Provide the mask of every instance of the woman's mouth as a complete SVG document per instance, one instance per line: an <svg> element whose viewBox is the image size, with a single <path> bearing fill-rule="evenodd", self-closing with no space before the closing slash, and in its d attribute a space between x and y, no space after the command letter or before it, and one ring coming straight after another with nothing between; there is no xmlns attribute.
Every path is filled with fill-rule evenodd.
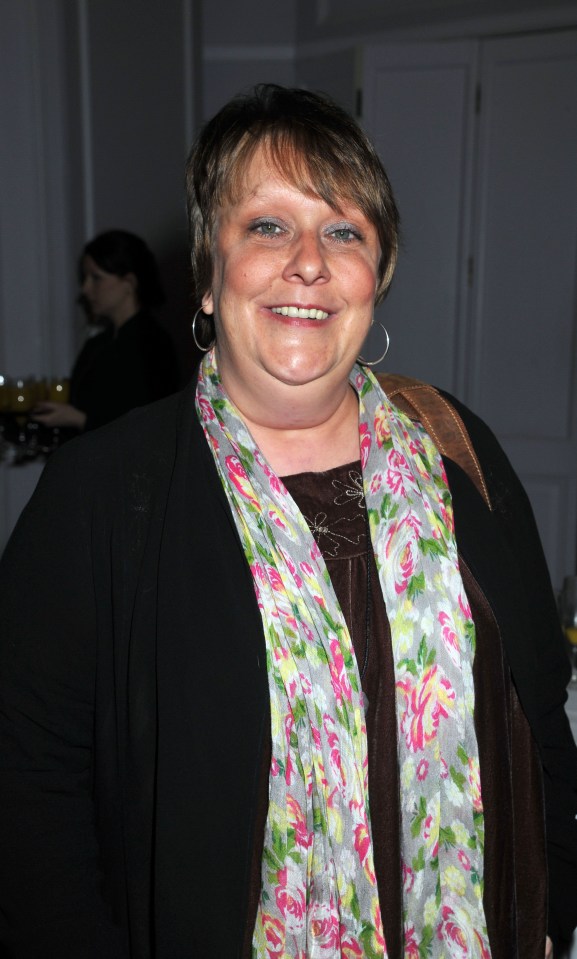
<svg viewBox="0 0 577 959"><path fill-rule="evenodd" d="M272 312L281 315L293 318L324 320L328 318L329 314L321 309L315 308L310 309L293 306L278 306L270 308Z"/></svg>

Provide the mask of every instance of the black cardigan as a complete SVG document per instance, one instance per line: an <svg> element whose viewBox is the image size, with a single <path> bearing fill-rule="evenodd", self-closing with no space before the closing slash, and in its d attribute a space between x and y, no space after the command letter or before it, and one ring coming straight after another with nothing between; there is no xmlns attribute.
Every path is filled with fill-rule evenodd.
<svg viewBox="0 0 577 959"><path fill-rule="evenodd" d="M51 460L2 558L0 584L0 942L7 957L75 959L228 959L241 953L255 801L263 738L269 723L264 638L251 578L219 478L194 410L194 386L139 411L65 446ZM569 669L544 560L528 501L501 448L483 423L454 401L469 430L497 509L491 514L468 478L452 461L445 461L453 498L459 548L496 614L519 696L538 743L544 769L550 884L549 934L568 937L577 920L577 755L563 707Z"/></svg>

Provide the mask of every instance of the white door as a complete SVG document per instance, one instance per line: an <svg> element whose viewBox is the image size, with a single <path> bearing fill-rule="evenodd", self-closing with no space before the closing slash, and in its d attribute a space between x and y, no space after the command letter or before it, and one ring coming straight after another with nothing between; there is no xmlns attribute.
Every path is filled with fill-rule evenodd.
<svg viewBox="0 0 577 959"><path fill-rule="evenodd" d="M495 40L481 44L482 97L475 218L476 275L470 312L474 336L470 404L493 426L523 480L534 506L554 584L560 586L563 575L574 572L577 522L577 107L577 34L571 33Z"/></svg>
<svg viewBox="0 0 577 959"><path fill-rule="evenodd" d="M380 152L398 198L405 233L399 273L379 318L386 322L392 341L386 367L423 378L454 392L489 422L508 452L531 497L555 586L574 568L577 533L577 330L575 297L577 269L577 40L573 32L479 42L375 45L367 48L364 69L365 123ZM370 348L378 356L377 328Z"/></svg>

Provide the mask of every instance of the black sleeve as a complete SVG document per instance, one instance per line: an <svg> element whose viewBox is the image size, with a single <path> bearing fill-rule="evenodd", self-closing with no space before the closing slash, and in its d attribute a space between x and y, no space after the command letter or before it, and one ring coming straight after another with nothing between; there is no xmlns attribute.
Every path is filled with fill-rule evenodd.
<svg viewBox="0 0 577 959"><path fill-rule="evenodd" d="M0 574L0 955L17 959L105 959L126 957L122 934L114 924L101 893L92 787L92 771L96 645L96 612L91 584L90 523L83 505L84 493L75 457L76 442L53 456L1 559Z"/></svg>
<svg viewBox="0 0 577 959"><path fill-rule="evenodd" d="M564 708L571 671L546 561L528 496L502 448L487 425L452 397L448 397L463 419L478 455L489 490L496 517L514 559L516 576L522 584L524 601L529 611L530 630L522 637L528 648L519 650L520 640L514 632L516 613L512 610L509 643L516 642L518 667L514 666L515 656L509 656L515 684L538 746L542 764L545 797L549 892L549 934L555 942L568 942L577 923L577 750ZM531 675L525 672L527 662L531 664Z"/></svg>

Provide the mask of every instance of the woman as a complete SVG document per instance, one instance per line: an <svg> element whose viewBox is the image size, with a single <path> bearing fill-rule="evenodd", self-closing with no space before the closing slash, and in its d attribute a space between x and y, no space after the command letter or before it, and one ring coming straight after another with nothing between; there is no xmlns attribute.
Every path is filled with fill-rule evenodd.
<svg viewBox="0 0 577 959"><path fill-rule="evenodd" d="M177 364L170 337L154 318L152 311L165 301L156 261L146 243L139 237L127 231L111 230L99 235L85 246L80 262L81 294L89 314L94 320L105 324L104 330L86 341L73 368L70 387L70 403L43 402L37 406L33 418L42 425L81 431L91 429L111 421L136 406L144 405L167 395L178 388Z"/></svg>
<svg viewBox="0 0 577 959"><path fill-rule="evenodd" d="M375 152L354 122L327 98L266 85L224 107L202 132L187 163L194 285L203 312L195 317L195 338L208 351L189 389L64 449L51 462L4 555L1 746L4 806L0 813L4 881L0 890L2 941L9 956L144 957L476 957L540 959L575 925L576 828L576 751L562 706L569 672L543 557L526 497L492 433L465 408L442 399L454 421L465 423L493 510L457 463L441 456L422 426L397 410L357 357L395 266L398 218L389 185ZM34 584L25 604L19 599L23 582Z"/></svg>

